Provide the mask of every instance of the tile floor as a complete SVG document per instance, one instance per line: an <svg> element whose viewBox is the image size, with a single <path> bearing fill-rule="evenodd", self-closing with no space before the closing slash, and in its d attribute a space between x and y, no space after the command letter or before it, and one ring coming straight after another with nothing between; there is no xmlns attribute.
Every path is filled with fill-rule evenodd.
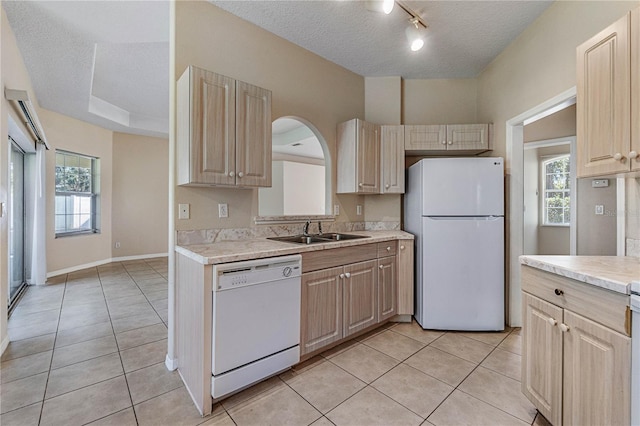
<svg viewBox="0 0 640 426"><path fill-rule="evenodd" d="M424 331L415 323L388 324L366 335L332 349L290 370L215 404L212 416L200 417L177 373L167 371L164 365L167 341L167 259L159 259L114 263L54 278L47 287L30 287L9 320L10 345L2 356L0 367L0 425L11 425L198 425L332 425L502 425L547 424L520 392L520 333L518 329L497 333L464 333Z"/></svg>

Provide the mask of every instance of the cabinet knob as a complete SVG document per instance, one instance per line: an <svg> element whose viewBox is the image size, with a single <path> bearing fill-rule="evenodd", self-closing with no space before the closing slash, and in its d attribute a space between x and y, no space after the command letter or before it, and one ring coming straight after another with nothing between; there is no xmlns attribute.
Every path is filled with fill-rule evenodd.
<svg viewBox="0 0 640 426"><path fill-rule="evenodd" d="M449 140L448 145L452 145L453 143L454 142L450 141Z"/></svg>
<svg viewBox="0 0 640 426"><path fill-rule="evenodd" d="M403 246L402 244L400 247L400 250L404 250L405 248L404 244Z"/></svg>
<svg viewBox="0 0 640 426"><path fill-rule="evenodd" d="M390 186L391 185L387 184L385 186L386 189L390 188Z"/></svg>
<svg viewBox="0 0 640 426"><path fill-rule="evenodd" d="M339 278L344 279L345 278L345 274L343 273L342 272L339 276Z"/></svg>
<svg viewBox="0 0 640 426"><path fill-rule="evenodd" d="M359 183L358 185L359 187L363 187L363 183Z"/></svg>
<svg viewBox="0 0 640 426"><path fill-rule="evenodd" d="M634 151L632 151L628 154L628 158L632 159L636 159L638 156L638 152Z"/></svg>
<svg viewBox="0 0 640 426"><path fill-rule="evenodd" d="M561 322L560 326L559 326L563 333L564 332L569 332L570 328L566 324L562 323Z"/></svg>
<svg viewBox="0 0 640 426"><path fill-rule="evenodd" d="M564 294L563 290L557 289L555 289L554 292L557 296L560 296Z"/></svg>
<svg viewBox="0 0 640 426"><path fill-rule="evenodd" d="M241 178L244 176L243 172L238 172L238 177Z"/></svg>
<svg viewBox="0 0 640 426"><path fill-rule="evenodd" d="M235 175L236 174L232 171L230 172L229 173L229 177L234 177Z"/></svg>
<svg viewBox="0 0 640 426"><path fill-rule="evenodd" d="M387 246L386 249L388 252L391 251L391 247L389 246Z"/></svg>
<svg viewBox="0 0 640 426"><path fill-rule="evenodd" d="M379 265L379 269L382 269L380 270L384 269L384 265Z"/></svg>
<svg viewBox="0 0 640 426"><path fill-rule="evenodd" d="M346 274L345 272L345 277L348 278L352 277L351 276L351 274L347 272Z"/></svg>
<svg viewBox="0 0 640 426"><path fill-rule="evenodd" d="M446 145L446 141L442 141L441 144Z"/></svg>
<svg viewBox="0 0 640 426"><path fill-rule="evenodd" d="M620 161L624 158L621 153L615 153L613 157L615 161Z"/></svg>
<svg viewBox="0 0 640 426"><path fill-rule="evenodd" d="M547 321L548 321L550 325L554 326L557 325L557 320L554 320L556 319L550 317Z"/></svg>

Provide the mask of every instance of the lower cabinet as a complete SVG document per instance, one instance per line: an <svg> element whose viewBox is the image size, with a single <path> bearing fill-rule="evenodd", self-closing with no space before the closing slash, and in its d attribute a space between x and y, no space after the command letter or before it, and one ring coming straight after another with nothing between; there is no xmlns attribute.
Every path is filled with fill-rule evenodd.
<svg viewBox="0 0 640 426"><path fill-rule="evenodd" d="M359 331L374 325L378 322L377 307L377 260L373 260L345 266L343 280L343 294L344 330L343 337L346 337Z"/></svg>
<svg viewBox="0 0 640 426"><path fill-rule="evenodd" d="M588 288L586 293L574 287L580 286L575 281L551 276L546 282L544 273L531 271L526 266L523 270L523 331L522 392L554 426L567 425L629 425L630 419L631 338L624 332L625 322L624 295L612 294L607 290ZM618 322L623 330L617 331L598 322ZM607 306L609 313L597 305L601 303ZM593 287L583 283L582 287ZM530 289L535 295L525 291Z"/></svg>
<svg viewBox="0 0 640 426"><path fill-rule="evenodd" d="M397 277L396 256L390 256L378 260L378 308L377 312L379 321L385 320L396 315L397 309Z"/></svg>

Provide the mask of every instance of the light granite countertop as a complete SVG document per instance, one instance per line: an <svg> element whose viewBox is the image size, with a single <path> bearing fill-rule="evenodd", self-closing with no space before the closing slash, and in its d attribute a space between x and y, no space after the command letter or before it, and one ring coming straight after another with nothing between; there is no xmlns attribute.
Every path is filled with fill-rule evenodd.
<svg viewBox="0 0 640 426"><path fill-rule="evenodd" d="M331 241L306 245L282 242L265 239L260 239L233 241L225 241L207 244L201 244L176 246L176 252L186 256L202 264L217 264L302 253L306 252L354 246L400 239L413 239L414 235L401 231L352 231L347 233L369 237L360 239L340 241Z"/></svg>
<svg viewBox="0 0 640 426"><path fill-rule="evenodd" d="M599 256L536 256L526 255L520 257L521 264L576 280L623 294L630 294L631 282L640 280L640 259L633 257Z"/></svg>

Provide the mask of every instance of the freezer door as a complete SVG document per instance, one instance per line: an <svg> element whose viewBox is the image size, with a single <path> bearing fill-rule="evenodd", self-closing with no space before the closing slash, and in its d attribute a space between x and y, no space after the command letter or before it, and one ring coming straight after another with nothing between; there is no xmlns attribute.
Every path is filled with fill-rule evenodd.
<svg viewBox="0 0 640 426"><path fill-rule="evenodd" d="M422 246L423 250L421 261L423 272L420 306L421 314L416 316L421 318L422 328L450 330L504 330L504 217L458 218L434 218L424 217L423 222Z"/></svg>
<svg viewBox="0 0 640 426"><path fill-rule="evenodd" d="M498 157L482 157L478 158L460 158L428 159L422 160L423 216L502 216L504 212L504 178L503 159Z"/></svg>

